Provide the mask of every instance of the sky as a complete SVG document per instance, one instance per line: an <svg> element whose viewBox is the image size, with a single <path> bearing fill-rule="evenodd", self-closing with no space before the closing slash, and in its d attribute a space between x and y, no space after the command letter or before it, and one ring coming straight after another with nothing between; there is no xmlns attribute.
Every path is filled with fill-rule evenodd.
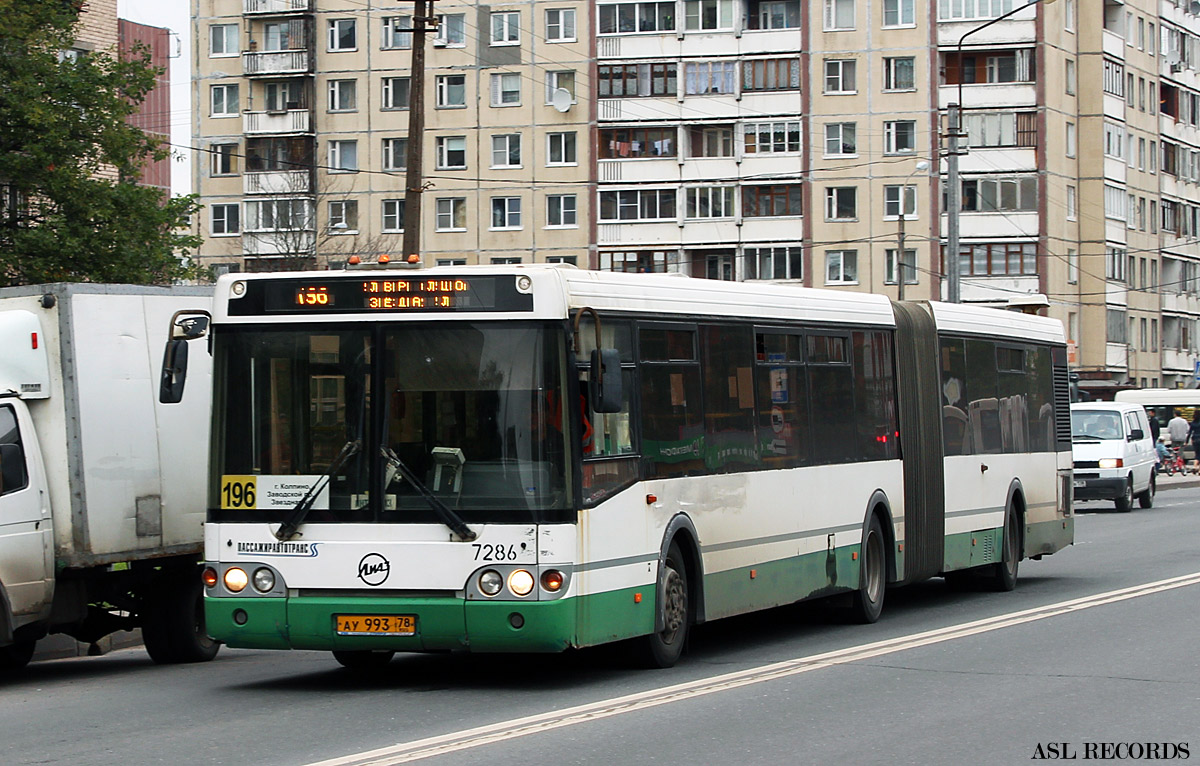
<svg viewBox="0 0 1200 766"><path fill-rule="evenodd" d="M172 167L172 189L175 194L187 194L191 192L191 171L192 153L185 148L191 144L191 106L190 0L118 0L118 14L120 18L139 23L170 29L173 33L170 66L171 94L171 132L172 150L176 157Z"/></svg>

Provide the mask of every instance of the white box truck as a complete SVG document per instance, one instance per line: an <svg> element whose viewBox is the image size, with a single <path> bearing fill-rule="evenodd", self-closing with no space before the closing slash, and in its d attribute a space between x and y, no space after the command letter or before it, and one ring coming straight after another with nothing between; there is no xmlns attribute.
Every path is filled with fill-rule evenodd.
<svg viewBox="0 0 1200 766"><path fill-rule="evenodd" d="M219 646L204 633L200 570L206 502L205 484L211 405L211 363L207 354L196 354L190 365L190 382L180 404L159 403L164 347L176 311L211 304L211 288L76 284L53 284L0 289L0 673L26 665L38 639L57 632L90 644L115 631L141 628L145 647L156 663L211 660Z"/></svg>

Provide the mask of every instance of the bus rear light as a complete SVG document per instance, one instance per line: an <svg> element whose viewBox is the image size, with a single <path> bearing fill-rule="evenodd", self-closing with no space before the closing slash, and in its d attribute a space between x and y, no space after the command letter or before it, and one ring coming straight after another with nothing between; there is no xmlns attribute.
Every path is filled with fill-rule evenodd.
<svg viewBox="0 0 1200 766"><path fill-rule="evenodd" d="M510 573L508 580L508 586L511 592L520 597L528 596L533 590L535 583L533 575L525 569L518 569Z"/></svg>
<svg viewBox="0 0 1200 766"><path fill-rule="evenodd" d="M494 570L486 570L479 576L479 588L482 593L487 596L494 596L498 594L503 586L503 579L499 573Z"/></svg>
<svg viewBox="0 0 1200 766"><path fill-rule="evenodd" d="M248 577L244 569L233 567L225 571L224 578L224 583L226 588L233 593L238 593L245 589L248 583Z"/></svg>
<svg viewBox="0 0 1200 766"><path fill-rule="evenodd" d="M206 567L202 573L202 581L205 586L209 588L215 587L218 583L219 579L216 570L211 567Z"/></svg>
<svg viewBox="0 0 1200 766"><path fill-rule="evenodd" d="M541 580L543 589L552 593L556 593L563 587L564 579L563 573L557 570L548 570L542 573Z"/></svg>

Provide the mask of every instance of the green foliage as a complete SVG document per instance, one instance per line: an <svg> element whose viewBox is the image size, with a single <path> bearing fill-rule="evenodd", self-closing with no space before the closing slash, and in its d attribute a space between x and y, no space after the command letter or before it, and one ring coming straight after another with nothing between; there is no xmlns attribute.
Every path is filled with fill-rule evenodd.
<svg viewBox="0 0 1200 766"><path fill-rule="evenodd" d="M194 197L171 198L160 190L136 185L136 174L145 161L167 157L168 147L126 122L153 87L158 73L143 50L124 62L113 51L90 52L74 58L61 54L73 47L81 2L58 0L0 0L0 110L0 286L60 281L163 283L193 275L178 256L199 245L199 238L186 232L189 217L200 209Z"/></svg>

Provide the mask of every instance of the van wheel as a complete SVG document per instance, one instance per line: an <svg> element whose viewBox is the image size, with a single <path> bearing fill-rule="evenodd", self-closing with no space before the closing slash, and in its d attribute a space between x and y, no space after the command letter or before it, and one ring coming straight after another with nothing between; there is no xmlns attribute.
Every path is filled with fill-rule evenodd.
<svg viewBox="0 0 1200 766"><path fill-rule="evenodd" d="M1122 494L1115 499L1115 507L1118 512L1125 513L1130 512L1133 507L1133 488L1131 479L1127 479Z"/></svg>
<svg viewBox="0 0 1200 766"><path fill-rule="evenodd" d="M1156 491L1156 483L1155 476L1151 474L1148 486L1146 490L1138 496L1139 506L1144 509L1152 508Z"/></svg>

